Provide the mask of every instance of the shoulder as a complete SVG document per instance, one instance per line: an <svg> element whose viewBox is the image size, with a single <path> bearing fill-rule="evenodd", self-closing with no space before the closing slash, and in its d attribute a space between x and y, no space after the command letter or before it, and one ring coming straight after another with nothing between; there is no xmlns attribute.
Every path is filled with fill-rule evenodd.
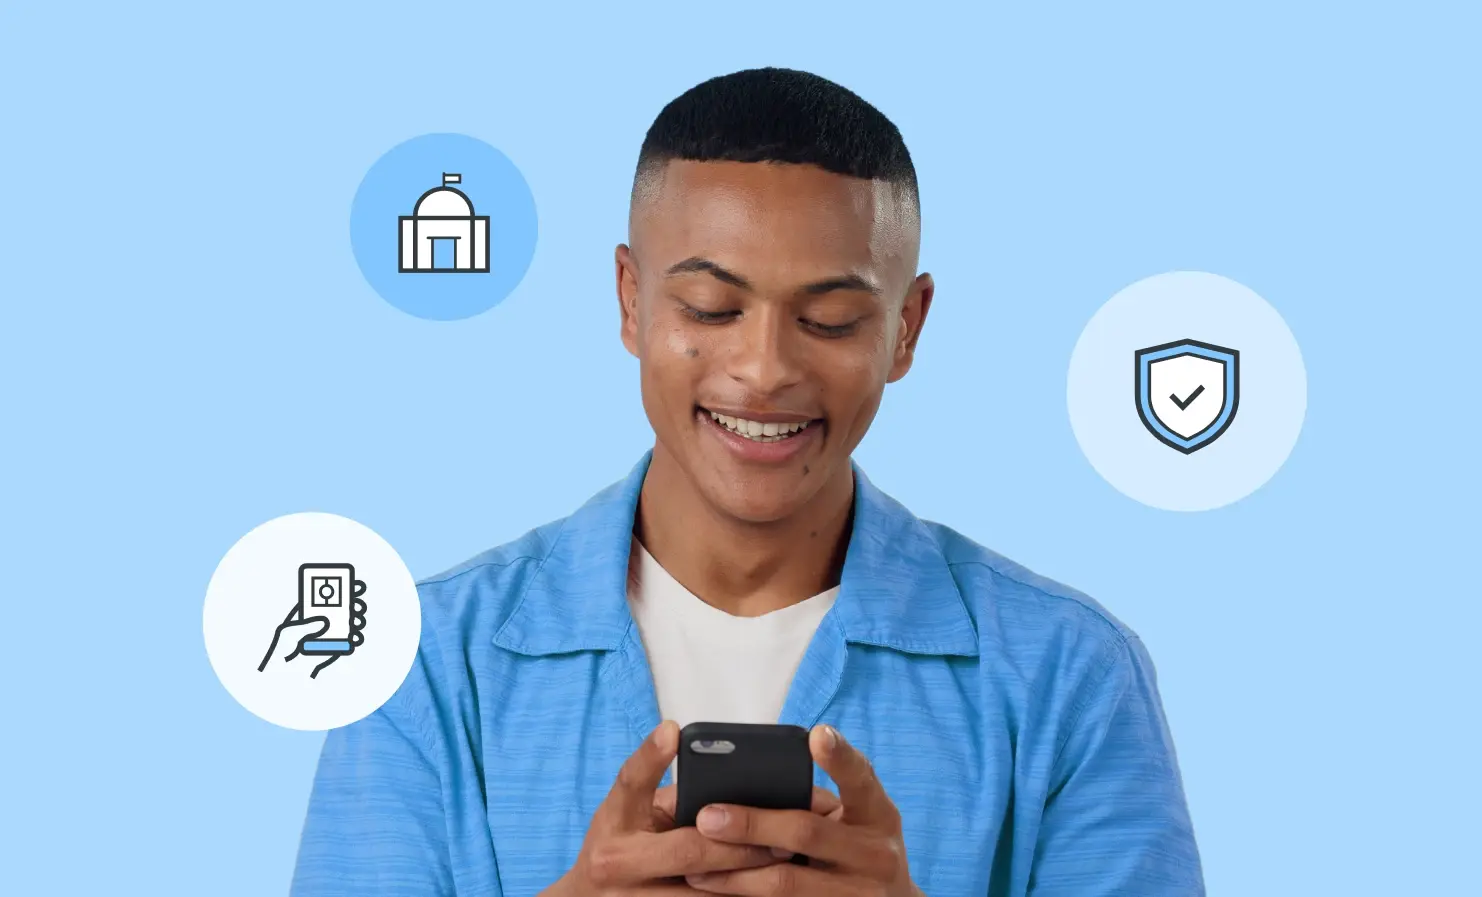
<svg viewBox="0 0 1482 897"><path fill-rule="evenodd" d="M430 625L443 636L458 636L464 639L476 632L494 632L514 610L531 576L546 559L555 540L570 518L563 518L542 525L505 544L489 549L450 568L420 580L417 585L425 626Z"/></svg>
<svg viewBox="0 0 1482 897"><path fill-rule="evenodd" d="M1117 668L1141 663L1144 650L1136 633L1096 599L1082 591L1042 575L942 524L922 521L939 546L978 635L981 657L1020 671L1038 671L1059 680L1060 687L1068 680L1101 679Z"/></svg>
<svg viewBox="0 0 1482 897"><path fill-rule="evenodd" d="M936 540L970 611L977 620L985 611L1010 621L1027 616L1040 623L1052 620L1108 640L1118 641L1136 637L1135 633L1098 601L1086 593L1042 575L980 544L944 525L923 521Z"/></svg>
<svg viewBox="0 0 1482 897"><path fill-rule="evenodd" d="M461 725L477 707L474 670L489 671L497 632L515 613L533 578L569 518L563 518L530 530L514 540L482 552L450 568L417 581L421 623L415 662L396 694L382 707L383 715L412 721L412 728L431 734L430 741L439 745L455 735L444 727ZM466 711L451 711L460 706Z"/></svg>

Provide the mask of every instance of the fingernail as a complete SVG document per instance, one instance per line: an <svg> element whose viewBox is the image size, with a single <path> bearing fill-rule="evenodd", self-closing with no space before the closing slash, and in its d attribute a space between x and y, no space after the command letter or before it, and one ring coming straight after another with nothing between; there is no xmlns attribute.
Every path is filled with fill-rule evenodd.
<svg viewBox="0 0 1482 897"><path fill-rule="evenodd" d="M831 726L825 725L823 726L825 737L826 747L831 751L837 747L839 738L837 731Z"/></svg>
<svg viewBox="0 0 1482 897"><path fill-rule="evenodd" d="M793 856L793 852L779 847L774 847L770 849L773 856L782 859L789 859Z"/></svg>
<svg viewBox="0 0 1482 897"><path fill-rule="evenodd" d="M697 826L703 832L717 832L725 826L727 819L727 814L724 809L717 807L707 807L700 812L697 818Z"/></svg>

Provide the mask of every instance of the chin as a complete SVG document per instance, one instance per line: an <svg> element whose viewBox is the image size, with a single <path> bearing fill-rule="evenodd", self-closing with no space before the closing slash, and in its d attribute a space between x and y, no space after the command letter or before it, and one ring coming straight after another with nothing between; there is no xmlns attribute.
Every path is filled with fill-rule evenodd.
<svg viewBox="0 0 1482 897"><path fill-rule="evenodd" d="M805 502L805 497L794 492L788 494L772 493L768 490L749 489L737 484L724 487L718 493L711 496L713 503L726 514L735 519L754 524L767 524L786 519L794 515Z"/></svg>

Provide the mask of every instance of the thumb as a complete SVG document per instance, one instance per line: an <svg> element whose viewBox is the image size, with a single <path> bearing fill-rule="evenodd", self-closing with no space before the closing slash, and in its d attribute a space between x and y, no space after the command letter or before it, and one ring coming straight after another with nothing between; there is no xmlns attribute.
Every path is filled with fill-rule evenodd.
<svg viewBox="0 0 1482 897"><path fill-rule="evenodd" d="M276 654L286 660L299 654L302 641L315 638L327 631L331 624L327 617L315 616L279 626Z"/></svg>
<svg viewBox="0 0 1482 897"><path fill-rule="evenodd" d="M609 820L617 830L625 832L639 830L652 820L654 805L659 783L677 753L678 743L678 727L673 721L665 721L658 726L621 767L607 801L610 813Z"/></svg>
<svg viewBox="0 0 1482 897"><path fill-rule="evenodd" d="M836 784L843 811L842 818L845 823L894 827L899 824L899 812L886 793L871 764L863 754L851 745L832 726L820 725L810 732L810 747L816 761Z"/></svg>

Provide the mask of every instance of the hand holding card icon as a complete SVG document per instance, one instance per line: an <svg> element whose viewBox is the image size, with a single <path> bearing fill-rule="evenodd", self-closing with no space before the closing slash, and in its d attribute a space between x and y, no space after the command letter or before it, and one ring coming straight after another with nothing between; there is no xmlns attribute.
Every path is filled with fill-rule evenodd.
<svg viewBox="0 0 1482 897"><path fill-rule="evenodd" d="M294 670L312 667L308 674L311 679L341 656L351 654L364 640L366 604L360 597L366 590L366 584L354 578L354 566L347 564L306 563L299 567L299 599L275 631L270 646L257 670L264 673L272 663L275 673L299 658L327 658L321 661L292 664Z"/></svg>

